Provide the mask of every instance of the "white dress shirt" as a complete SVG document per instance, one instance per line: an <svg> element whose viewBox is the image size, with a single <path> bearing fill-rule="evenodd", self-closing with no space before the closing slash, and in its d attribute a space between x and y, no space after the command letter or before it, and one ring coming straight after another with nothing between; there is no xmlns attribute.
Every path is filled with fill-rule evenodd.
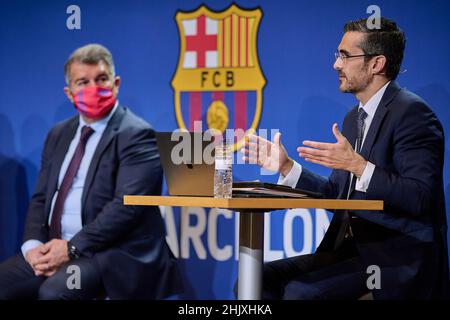
<svg viewBox="0 0 450 320"><path fill-rule="evenodd" d="M90 126L94 131L86 143L85 152L81 161L80 166L74 179L71 187L68 192L67 197L64 203L63 212L61 218L61 238L65 240L70 240L82 227L82 194L88 170L92 159L99 142L107 126L108 122L114 113L118 106L118 100L108 116L90 124L86 123L80 115L79 120L79 124L75 135L70 144L59 173L58 184L58 189L53 196L48 223L50 225L54 207L58 193L58 191L80 139L82 126ZM32 239L27 241L22 245L21 250L25 258L28 251L42 244L39 240Z"/></svg>
<svg viewBox="0 0 450 320"><path fill-rule="evenodd" d="M365 124L365 130L364 128L362 147L364 146L365 139L379 104L390 81L381 88L369 99L364 106L360 101L358 109L363 108L367 115L366 119L364 120ZM290 172L286 176L280 175L278 182L278 184L289 186L295 188L300 178L302 171L302 166L298 162L294 161L294 164ZM367 160L367 164L360 178L357 178L355 186L355 190L362 192L366 192L369 186L373 173L375 169L375 165L368 161ZM352 172L350 175L350 184L354 176ZM356 145L356 140L353 144Z"/></svg>

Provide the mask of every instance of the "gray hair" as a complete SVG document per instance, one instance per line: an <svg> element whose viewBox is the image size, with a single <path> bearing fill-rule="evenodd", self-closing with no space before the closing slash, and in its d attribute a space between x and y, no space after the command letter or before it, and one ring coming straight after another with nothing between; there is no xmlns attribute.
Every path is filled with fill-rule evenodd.
<svg viewBox="0 0 450 320"><path fill-rule="evenodd" d="M110 72L113 77L115 76L115 69L113 60L112 55L109 50L105 47L99 44L89 44L75 50L70 56L66 62L64 66L65 81L69 86L70 82L70 68L73 62L77 62L83 64L96 65L102 61L108 66Z"/></svg>

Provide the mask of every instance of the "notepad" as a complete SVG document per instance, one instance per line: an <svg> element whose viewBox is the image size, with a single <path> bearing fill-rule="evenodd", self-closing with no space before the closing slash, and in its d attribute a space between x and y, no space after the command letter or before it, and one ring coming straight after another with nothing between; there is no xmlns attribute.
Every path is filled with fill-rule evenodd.
<svg viewBox="0 0 450 320"><path fill-rule="evenodd" d="M262 182L234 182L233 185L233 197L258 197L291 198L323 198L322 194L304 190L299 189L295 189L287 186Z"/></svg>

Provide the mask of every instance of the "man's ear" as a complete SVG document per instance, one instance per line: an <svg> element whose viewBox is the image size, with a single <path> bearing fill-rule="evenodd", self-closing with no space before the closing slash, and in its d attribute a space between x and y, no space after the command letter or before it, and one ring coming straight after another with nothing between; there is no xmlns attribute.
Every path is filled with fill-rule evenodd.
<svg viewBox="0 0 450 320"><path fill-rule="evenodd" d="M67 87L64 87L64 92L68 98L73 104L74 102L70 89L68 88L70 87L65 86Z"/></svg>
<svg viewBox="0 0 450 320"><path fill-rule="evenodd" d="M387 60L385 56L383 55L379 55L374 58L374 62L375 61L372 67L372 71L373 75L385 75L386 73L386 66Z"/></svg>
<svg viewBox="0 0 450 320"><path fill-rule="evenodd" d="M116 76L114 79L114 84L113 93L116 98L118 94L119 93L119 89L121 81L121 80L120 76Z"/></svg>

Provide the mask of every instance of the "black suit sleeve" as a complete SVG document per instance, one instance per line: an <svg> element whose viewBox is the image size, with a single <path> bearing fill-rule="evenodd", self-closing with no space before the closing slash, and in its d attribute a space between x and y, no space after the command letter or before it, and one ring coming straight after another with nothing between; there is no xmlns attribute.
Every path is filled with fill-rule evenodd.
<svg viewBox="0 0 450 320"><path fill-rule="evenodd" d="M306 190L322 194L326 197L324 198L333 199L338 197L339 184L338 186L339 179L338 177L339 173L339 170L333 170L330 177L321 176L312 172L304 167L302 167L302 172L296 187L298 189Z"/></svg>
<svg viewBox="0 0 450 320"><path fill-rule="evenodd" d="M33 239L38 240L44 243L47 242L48 238L47 221L46 222L47 215L45 211L45 206L49 175L51 168L51 156L55 146L54 133L55 129L52 129L47 136L41 158L41 165L34 193L31 199L27 214L23 240L25 241Z"/></svg>
<svg viewBox="0 0 450 320"><path fill-rule="evenodd" d="M406 107L404 113L397 119L398 123L393 138L393 145L391 150L393 159L393 168L382 168L375 163L376 167L370 182L367 192L367 199L380 199L385 201L385 206L392 207L395 211L414 216L429 212L433 204L433 200L436 195L440 177L442 173L444 146L444 139L442 126L432 111L424 103L416 102Z"/></svg>
<svg viewBox="0 0 450 320"><path fill-rule="evenodd" d="M106 204L93 221L86 225L70 240L83 255L89 256L109 246L122 236L126 235L139 222L141 214L149 214L143 206L124 206L123 201L124 195L153 195L161 193L162 181L162 171L154 131L149 128L128 128L118 134L118 152L120 157L115 182L116 187L114 198ZM159 209L154 212L159 214ZM103 177L95 177L100 180Z"/></svg>

